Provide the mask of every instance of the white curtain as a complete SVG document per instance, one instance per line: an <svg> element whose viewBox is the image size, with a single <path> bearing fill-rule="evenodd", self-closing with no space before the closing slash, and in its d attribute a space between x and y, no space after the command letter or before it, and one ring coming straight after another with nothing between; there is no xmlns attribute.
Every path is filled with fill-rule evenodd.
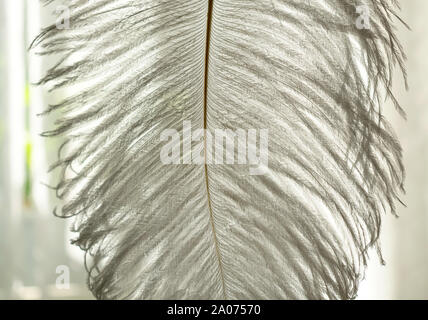
<svg viewBox="0 0 428 320"><path fill-rule="evenodd" d="M47 175L48 165L54 162L59 141L43 139L39 134L51 126L53 119L44 119L37 115L48 105L61 97L50 97L39 87L33 85L41 76L46 68L54 62L52 58L48 60L27 51L32 40L40 31L41 25L47 25L53 17L49 14L56 8L52 6L42 9L38 0L1 0L0 5L0 143L1 150L0 161L1 166L0 177L0 298L26 299L61 298L86 298L91 297L85 285L85 273L82 263L82 255L73 255L69 241L68 227L64 221L54 217L52 213L56 200L55 195L44 184L53 184L52 175ZM70 287L66 290L60 289L56 285L58 266L66 266L70 272Z"/></svg>

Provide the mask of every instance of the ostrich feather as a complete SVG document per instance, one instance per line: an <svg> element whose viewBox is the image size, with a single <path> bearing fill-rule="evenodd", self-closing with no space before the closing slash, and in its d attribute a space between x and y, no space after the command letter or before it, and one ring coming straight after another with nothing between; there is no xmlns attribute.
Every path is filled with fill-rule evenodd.
<svg viewBox="0 0 428 320"><path fill-rule="evenodd" d="M354 299L365 269L369 247L374 247L380 253L378 242L382 213L395 210L395 203L403 189L404 172L400 145L382 114L383 98L390 97L400 113L404 114L391 92L392 74L396 64L403 71L404 54L394 32L394 23L403 23L396 14L397 2L392 0L107 0L88 1L72 0L67 2L70 12L70 29L52 25L43 30L32 44L43 54L59 55L60 59L40 82L52 90L66 89L66 97L60 104L49 106L45 113L59 112L61 116L57 126L43 135L66 137L58 161L52 168L61 168L61 177L56 189L64 205L55 212L60 217L74 217L73 230L79 234L73 242L86 252L89 288L98 299ZM184 121L191 123L192 129L268 130L268 163L263 174L249 174L250 164L184 164L184 152L179 164L164 165L159 156L166 143L160 137L165 130L184 131ZM367 9L370 25L362 29L357 27L359 5ZM202 152L206 158L208 134L204 133ZM183 140L180 150L193 142Z"/></svg>

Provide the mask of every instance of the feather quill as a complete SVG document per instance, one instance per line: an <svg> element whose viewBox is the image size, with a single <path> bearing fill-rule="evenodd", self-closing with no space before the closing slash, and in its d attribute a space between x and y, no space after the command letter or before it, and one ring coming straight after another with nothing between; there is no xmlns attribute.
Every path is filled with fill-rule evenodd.
<svg viewBox="0 0 428 320"><path fill-rule="evenodd" d="M404 114L391 92L393 70L396 64L404 73L404 54L394 32L394 24L400 20L395 12L398 5L394 0L102 0L93 1L72 0L66 2L70 10L70 29L58 29L54 24L43 30L33 43L44 55L59 54L61 58L40 82L53 90L66 88L70 92L60 104L49 106L46 113L61 112L61 118L56 128L43 135L67 137L54 168L61 168L61 178L55 190L64 203L56 215L75 218L73 230L79 234L73 242L86 252L89 288L98 299L346 299L356 297L359 280L363 277L369 247L377 248L382 214L387 211L395 212L395 202L403 188L404 173L400 145L381 111L384 96L392 98L399 113ZM190 121L195 129L269 129L269 168L264 175L250 175L246 165L163 165L159 157L163 144L159 137L165 129L183 130L183 120ZM370 27L362 30L356 27L359 5L369 10Z"/></svg>

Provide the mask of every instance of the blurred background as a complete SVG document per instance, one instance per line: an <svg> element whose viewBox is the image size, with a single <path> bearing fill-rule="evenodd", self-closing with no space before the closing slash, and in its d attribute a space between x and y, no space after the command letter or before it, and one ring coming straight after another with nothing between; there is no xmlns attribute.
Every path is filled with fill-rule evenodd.
<svg viewBox="0 0 428 320"><path fill-rule="evenodd" d="M53 216L52 211L58 201L53 191L45 186L54 184L55 173L47 175L48 168L57 158L58 139L42 139L39 134L52 126L55 119L37 116L49 104L62 99L59 95L51 96L41 88L31 85L39 79L46 69L55 62L55 57L45 58L28 53L27 49L41 27L53 22L52 13L56 8L52 5L41 8L38 0L0 0L0 257L0 299L93 299L86 286L86 274L83 264L83 255L78 248L71 245L70 240L74 235L69 232L69 222ZM397 73L394 89L396 96L407 113L407 122L398 116L389 102L385 105L384 110L403 146L405 164L407 172L406 188L407 194L402 198L408 207L399 207L399 220L390 215L384 217L381 241L386 266L381 266L375 253L372 254L365 280L361 284L358 299L428 299L428 170L428 89L426 85L428 74L428 1L424 0L401 1L402 8L401 17L411 26L412 32L398 25L398 33L408 56L407 67L410 91L405 91L402 79Z"/></svg>

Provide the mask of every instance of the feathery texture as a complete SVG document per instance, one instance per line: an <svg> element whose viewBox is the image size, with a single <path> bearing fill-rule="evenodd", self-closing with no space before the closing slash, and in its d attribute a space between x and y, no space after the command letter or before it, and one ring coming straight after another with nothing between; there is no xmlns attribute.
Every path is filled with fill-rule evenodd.
<svg viewBox="0 0 428 320"><path fill-rule="evenodd" d="M395 210L394 203L403 187L404 174L399 143L382 115L381 104L385 95L393 99L390 89L394 65L398 64L404 74L402 49L394 33L393 24L400 21L395 12L396 0L102 0L93 1L67 0L71 12L70 29L58 29L55 25L45 28L33 44L44 54L59 54L61 59L40 82L53 90L65 88L70 92L61 104L50 106L46 112L62 112L58 126L44 135L68 137L55 166L62 168L61 180L55 189L64 202L57 215L74 218L75 243L86 252L90 289L97 298L110 299L254 299L343 299L356 297L358 284L364 274L368 247L377 247L382 213ZM249 175L248 165L165 165L160 160L160 152L165 143L159 139L165 129L182 130L184 120L191 121L193 129L269 129L269 168L264 175ZM361 30L355 26L359 15L355 9L363 4L369 10L370 28ZM403 112L394 99L397 111Z"/></svg>

